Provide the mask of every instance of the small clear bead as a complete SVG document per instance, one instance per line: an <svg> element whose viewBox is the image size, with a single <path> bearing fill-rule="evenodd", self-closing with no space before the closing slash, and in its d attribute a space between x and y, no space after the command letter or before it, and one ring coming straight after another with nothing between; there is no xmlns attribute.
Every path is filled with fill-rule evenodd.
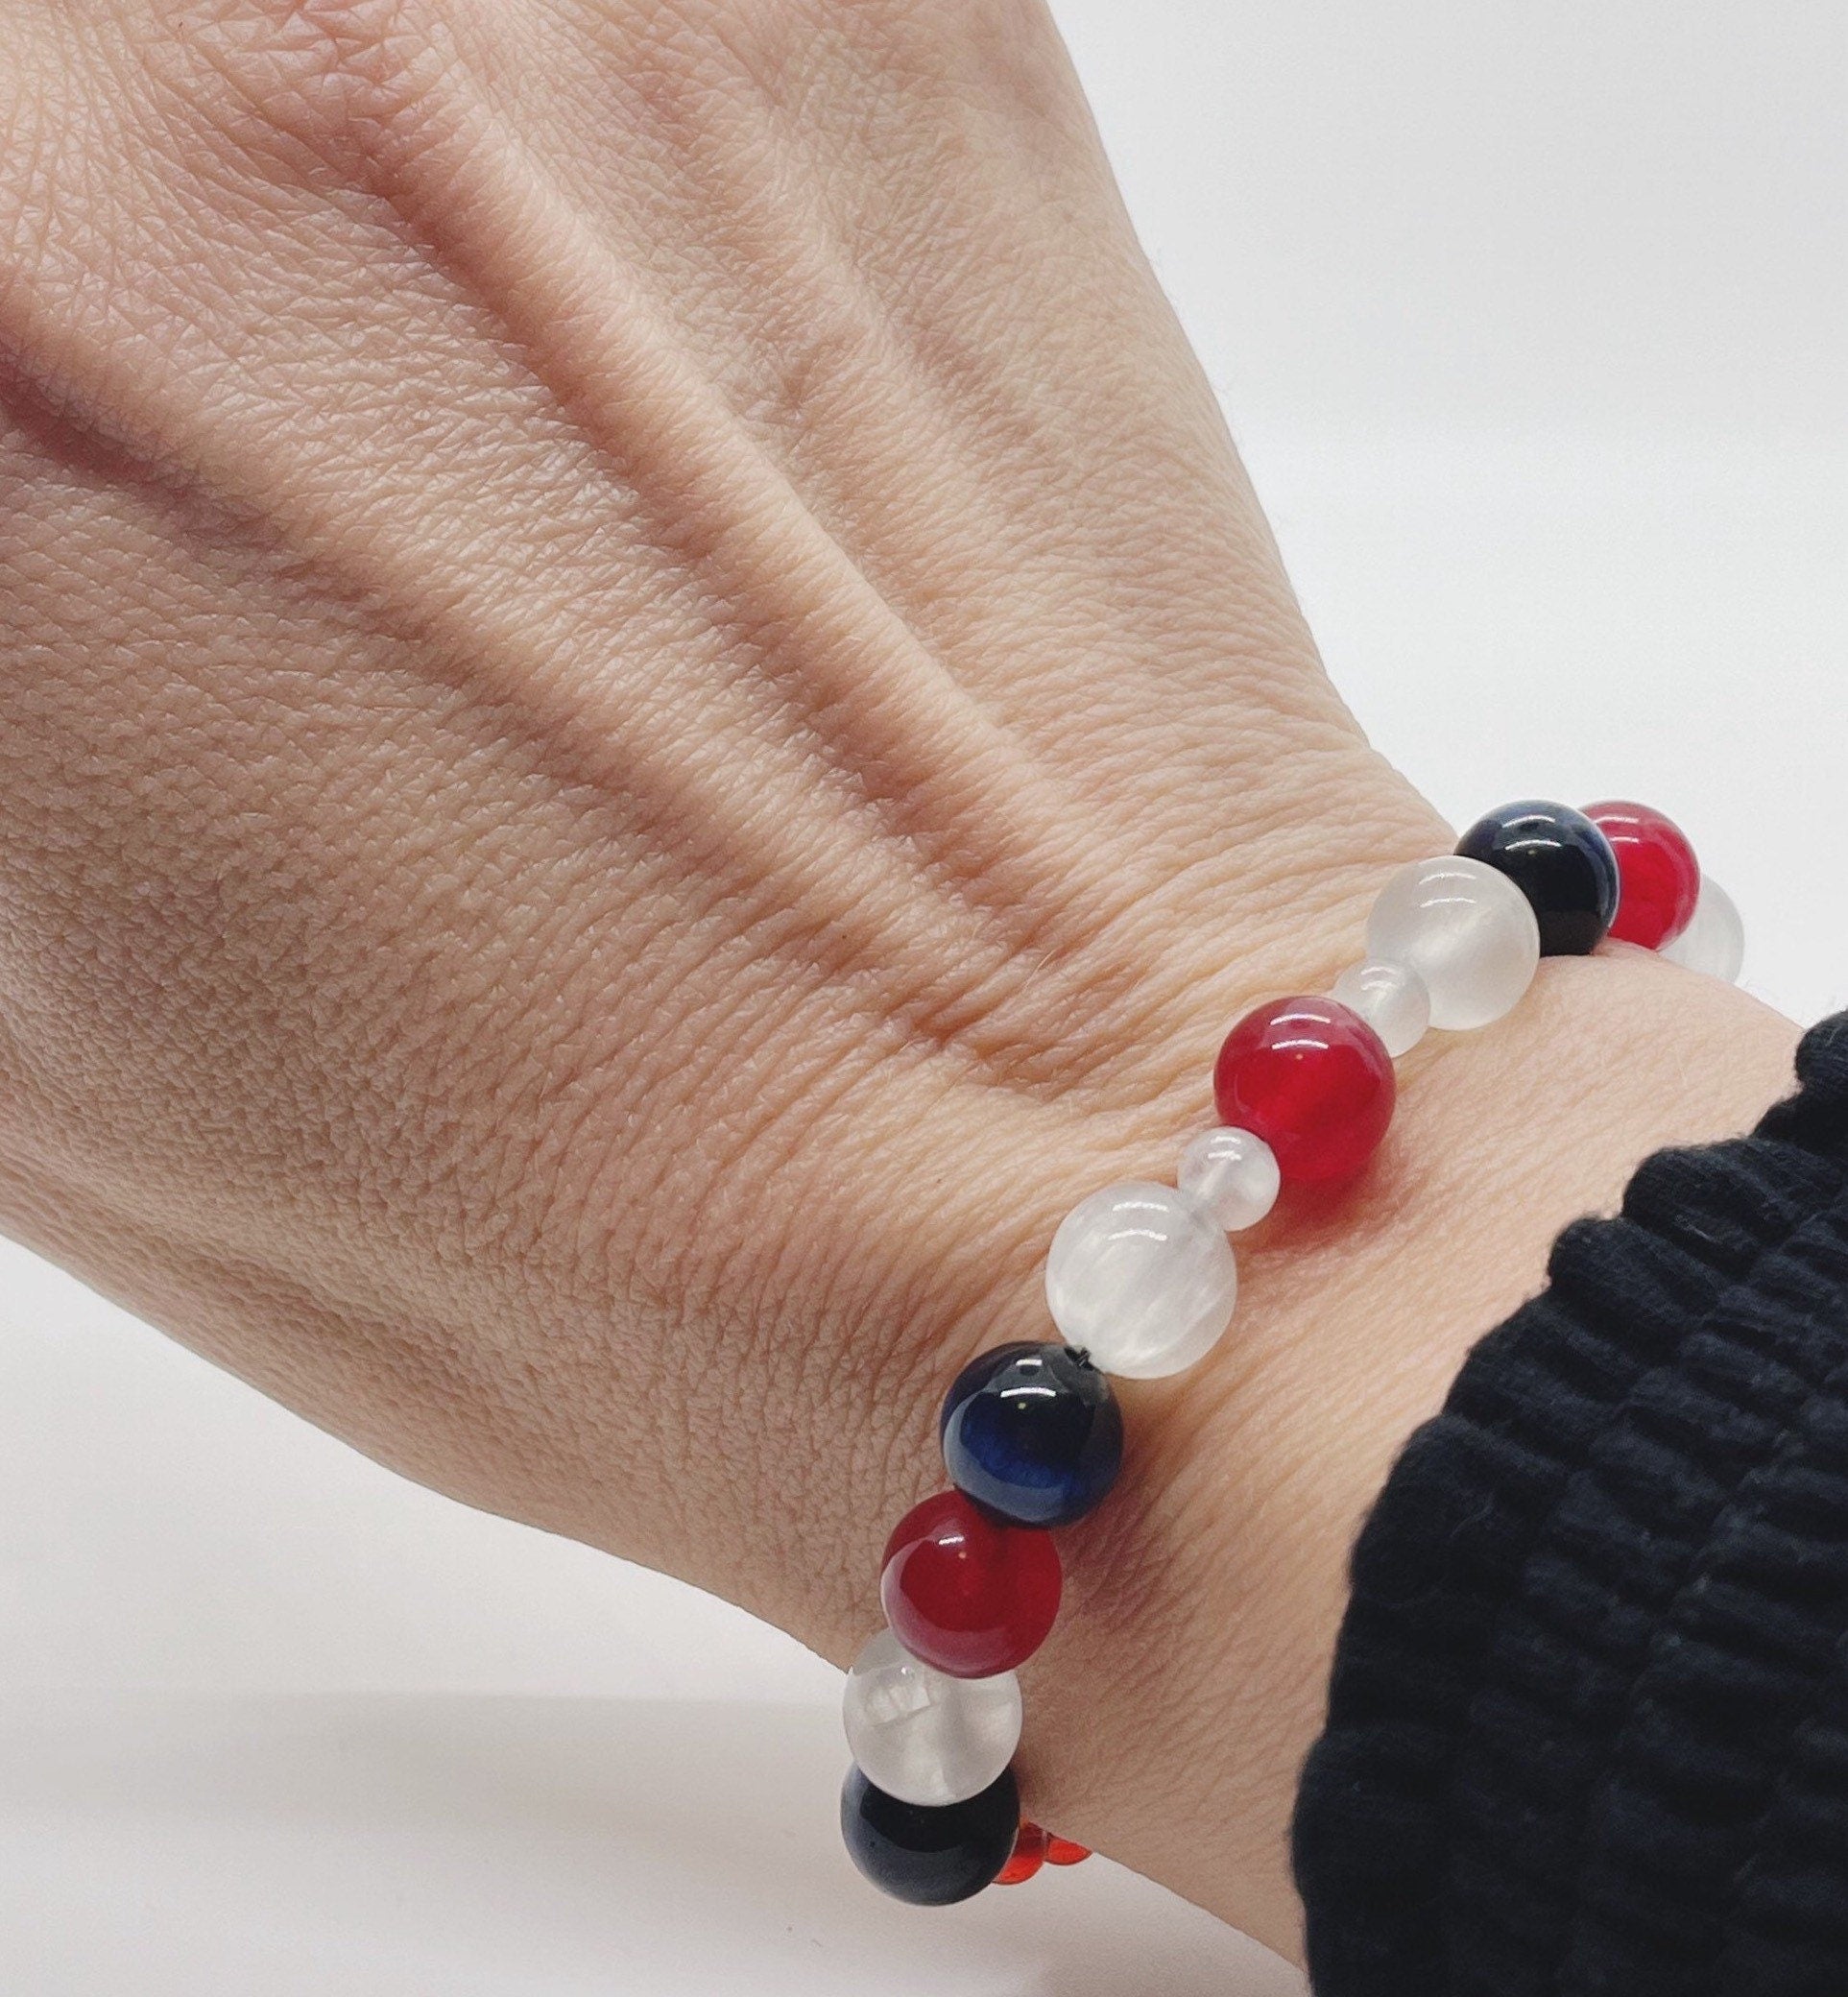
<svg viewBox="0 0 1848 1997"><path fill-rule="evenodd" d="M1062 1336L1106 1373L1134 1380L1165 1377L1192 1365L1215 1344L1231 1321L1236 1295L1236 1263L1224 1231L1205 1203L1190 1193L1150 1182L1129 1182L1101 1190L1079 1203L1061 1223L1048 1253L1045 1279L1048 1307Z"/></svg>
<svg viewBox="0 0 1848 1997"><path fill-rule="evenodd" d="M1661 949L1660 954L1670 961L1733 983L1737 981L1743 964L1744 934L1741 917L1730 895L1716 881L1703 878L1693 917L1682 934Z"/></svg>
<svg viewBox="0 0 1848 1997"><path fill-rule="evenodd" d="M1177 1174L1178 1190L1202 1201L1222 1229L1233 1233L1255 1226L1270 1213L1280 1193L1281 1176L1277 1160L1268 1143L1250 1131L1221 1125L1199 1134L1185 1148Z"/></svg>
<svg viewBox="0 0 1848 1997"><path fill-rule="evenodd" d="M1421 977L1429 994L1431 1025L1452 1030L1481 1027L1506 1015L1527 990L1538 966L1540 948L1538 926L1529 901L1506 876L1477 860L1452 855L1409 863L1395 875L1377 900L1367 926L1368 956L1406 966Z"/></svg>
<svg viewBox="0 0 1848 1997"><path fill-rule="evenodd" d="M844 1696L844 1726L854 1762L875 1786L901 1801L923 1807L948 1807L978 1795L999 1777L1012 1761L1022 1730L1023 1709L1019 1680L1012 1672L989 1677L957 1679L912 1657L889 1628L868 1642L848 1675Z"/></svg>
<svg viewBox="0 0 1848 1997"><path fill-rule="evenodd" d="M1399 1058L1420 1043L1431 1022L1431 997L1420 974L1404 964L1370 958L1346 970L1336 983L1331 996L1361 1017L1378 1034L1391 1056Z"/></svg>

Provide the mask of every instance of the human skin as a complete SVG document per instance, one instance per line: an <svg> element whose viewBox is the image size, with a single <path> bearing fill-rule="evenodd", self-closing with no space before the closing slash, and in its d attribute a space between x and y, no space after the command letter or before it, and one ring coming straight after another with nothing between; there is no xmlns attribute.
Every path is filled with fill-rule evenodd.
<svg viewBox="0 0 1848 1997"><path fill-rule="evenodd" d="M1368 747L1324 675L1212 398L1134 243L1075 83L1039 0L0 0L0 1219L11 1232L369 1454L448 1493L687 1577L847 1662L874 1625L877 1548L895 1517L937 1485L935 1406L961 1359L999 1338L1047 1335L1038 1268L1060 1214L1113 1178L1170 1175L1224 1030L1253 999L1331 983L1392 865L1451 844L1434 811ZM1112 1504L1066 1536L1068 1613L1028 1673L1027 1806L1289 1953L1297 1943L1284 1839L1295 1770L1315 1728L1352 1531L1403 1437L1439 1401L1468 1343L1537 1285L1556 1227L1612 1200L1648 1148L1740 1130L1787 1082L1791 1029L1744 997L1636 951L1549 963L1510 1021L1415 1051L1384 1152L1348 1192L1287 1206L1249 1242L1234 1332L1193 1374L1124 1390L1133 1455Z"/></svg>

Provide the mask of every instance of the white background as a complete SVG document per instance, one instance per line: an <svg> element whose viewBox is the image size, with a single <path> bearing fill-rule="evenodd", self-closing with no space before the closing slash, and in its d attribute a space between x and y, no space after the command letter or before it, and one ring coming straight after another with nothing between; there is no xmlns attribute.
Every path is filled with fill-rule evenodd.
<svg viewBox="0 0 1848 1997"><path fill-rule="evenodd" d="M1682 817L1747 916L1752 987L1806 1020L1848 998L1842 792L1848 766L1848 292L1842 261L1848 16L1836 1L1552 0L1543 8L1405 0L1065 0L1061 14L1148 247L1220 390L1333 672L1375 738L1459 821L1504 796L1642 794ZM0 1989L9 1997L476 1997L690 1992L919 1997L1284 1997L1297 1983L1190 1909L1101 1865L942 1917L893 1911L852 1886L832 1845L836 1678L780 1637L674 1584L451 1505L385 1475L13 1250L0 1250Z"/></svg>

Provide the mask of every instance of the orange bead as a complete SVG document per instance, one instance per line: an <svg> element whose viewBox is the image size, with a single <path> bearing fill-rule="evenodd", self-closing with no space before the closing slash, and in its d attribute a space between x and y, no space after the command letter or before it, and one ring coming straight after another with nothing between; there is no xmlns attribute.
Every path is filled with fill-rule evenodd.
<svg viewBox="0 0 1848 1997"><path fill-rule="evenodd" d="M1055 1866L1071 1866L1082 1863L1092 1856L1090 1849L1070 1841L1048 1835L1044 1862Z"/></svg>
<svg viewBox="0 0 1848 1997"><path fill-rule="evenodd" d="M1047 1860L1049 1841L1045 1832L1036 1825L1023 1821L1020 1828L1012 1857L993 1883L998 1886L1013 1886L1022 1884L1036 1876Z"/></svg>

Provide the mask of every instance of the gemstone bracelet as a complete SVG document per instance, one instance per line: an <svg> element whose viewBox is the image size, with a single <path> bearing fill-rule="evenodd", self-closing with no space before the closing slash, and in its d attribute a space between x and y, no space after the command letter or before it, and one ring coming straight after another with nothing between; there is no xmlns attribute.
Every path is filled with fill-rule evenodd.
<svg viewBox="0 0 1848 1997"><path fill-rule="evenodd" d="M1496 810L1470 829L1452 855L1407 864L1386 882L1367 921L1365 959L1342 974L1330 997L1295 996L1261 1004L1232 1028L1212 1073L1218 1122L1185 1146L1174 1188L1147 1181L1115 1185L1085 1197L1056 1229L1045 1263L1045 1295L1061 1342L1014 1342L978 1357L951 1385L941 1417L941 1445L951 1486L901 1519L885 1548L879 1593L888 1626L867 1644L846 1680L845 1725L853 1760L841 1798L843 1836L859 1870L889 1894L919 1905L946 1905L1090 1855L1022 1818L1013 1763L1024 1719L1018 1671L1050 1632L1061 1600L1062 1566L1050 1530L1081 1520L1108 1496L1123 1461L1123 1419L1106 1375L1141 1381L1178 1373L1201 1359L1224 1334L1235 1311L1237 1266L1227 1236L1263 1220L1285 1186L1345 1181L1365 1166L1386 1133L1396 1097L1394 1063L1428 1032L1483 1027L1511 1011L1545 955L1589 954L1608 934L1731 981L1743 957L1740 915L1671 821L1644 806L1611 801L1585 809L1531 801Z"/></svg>

